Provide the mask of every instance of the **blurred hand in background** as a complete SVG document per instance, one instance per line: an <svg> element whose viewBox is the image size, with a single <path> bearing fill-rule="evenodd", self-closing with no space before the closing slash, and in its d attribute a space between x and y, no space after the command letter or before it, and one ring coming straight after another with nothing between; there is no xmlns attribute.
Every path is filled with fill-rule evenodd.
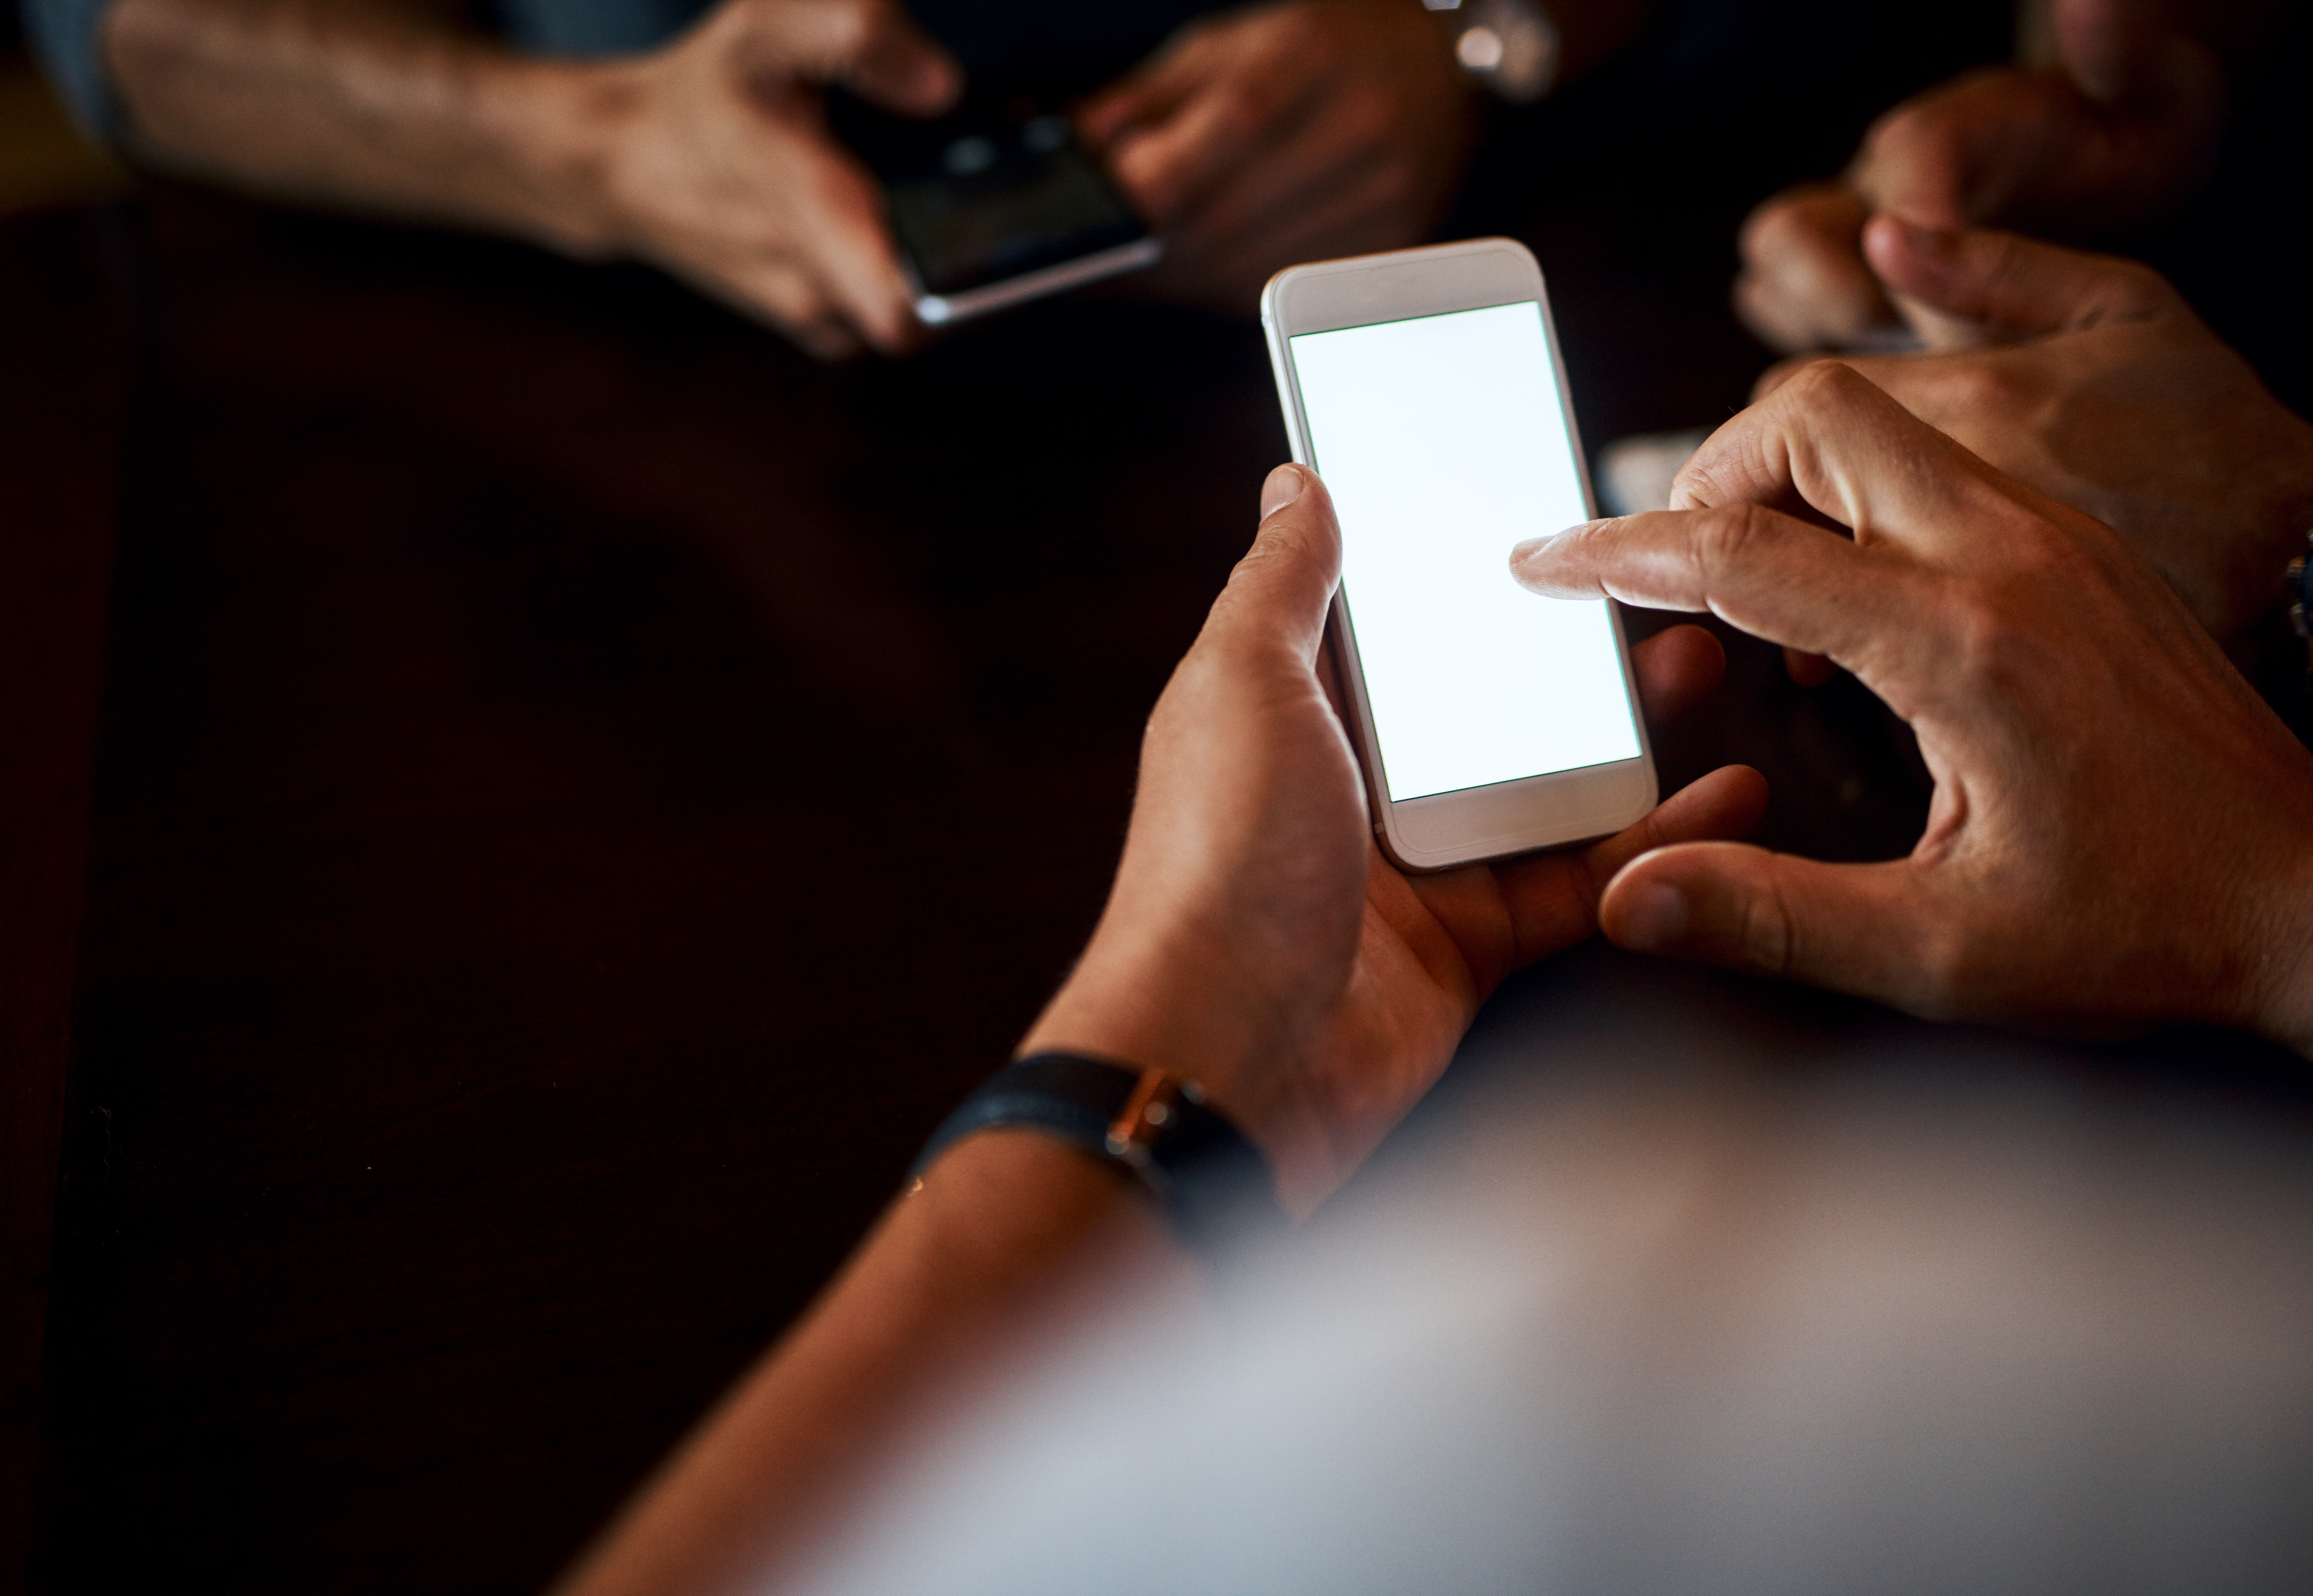
<svg viewBox="0 0 2313 1596"><path fill-rule="evenodd" d="M1083 136L1108 157L1120 181L1165 242L1167 256L1150 280L1156 292L1217 309L1249 314L1268 276L1294 262L1417 243L1448 206L1477 132L1474 99L1445 31L1415 0L1282 0L1192 22L1139 70L1089 100L1078 117Z"/></svg>
<svg viewBox="0 0 2313 1596"><path fill-rule="evenodd" d="M2074 239L2090 239L2151 223L2185 199L2209 169L2223 122L2225 75L2218 51L2190 26L2208 22L2157 0L2050 0L2047 62L1972 72L1896 107L1875 125L1841 180L1793 189L1761 205L1743 227L1736 306L1751 330L1772 346L1792 352L1814 348L1884 348L1914 340L1935 348L1945 335L1932 315L1908 314L1884 292L1861 250L1862 228L1876 212L1939 230L1990 224Z"/></svg>

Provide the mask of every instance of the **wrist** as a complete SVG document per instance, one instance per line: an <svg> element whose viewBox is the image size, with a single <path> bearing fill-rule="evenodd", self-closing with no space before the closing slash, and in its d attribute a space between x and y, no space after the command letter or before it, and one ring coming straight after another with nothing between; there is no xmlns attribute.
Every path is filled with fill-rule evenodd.
<svg viewBox="0 0 2313 1596"><path fill-rule="evenodd" d="M565 61L506 57L492 61L473 98L484 143L497 152L509 179L510 226L543 243L579 258L596 259L623 252L630 244L616 181L618 145L646 98L645 63L638 60Z"/></svg>
<svg viewBox="0 0 2313 1596"><path fill-rule="evenodd" d="M1280 1021L1280 1005L1246 991L1239 974L1187 947L1123 950L1097 939L1023 1040L1021 1053L1069 1052L1142 1068L1157 1068L1200 1085L1211 1107L1228 1119L1270 1162L1283 1206L1297 1217L1312 1208L1347 1177L1335 1152L1338 1143L1307 1090L1298 1056L1306 1043Z"/></svg>

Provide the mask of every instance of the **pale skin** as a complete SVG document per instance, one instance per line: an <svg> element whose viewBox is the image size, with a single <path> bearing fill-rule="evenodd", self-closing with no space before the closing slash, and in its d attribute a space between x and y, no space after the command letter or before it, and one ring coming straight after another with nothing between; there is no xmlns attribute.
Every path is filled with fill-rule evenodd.
<svg viewBox="0 0 2313 1596"><path fill-rule="evenodd" d="M1319 645L1339 562L1339 539L1323 487L1301 467L1280 467L1268 483L1262 530L1151 716L1132 823L1111 899L1081 962L1022 1043L1161 1067L1194 1079L1267 1155L1287 1207L1298 1215L1324 1200L1436 1080L1480 1004L1508 971L1591 934L1599 888L1629 860L1669 842L1741 835L1759 816L1765 794L1756 773L1730 766L1683 790L1630 830L1586 849L1408 879L1374 850L1351 749L1319 677ZM827 1525L873 1489L881 1467L920 1443L958 1397L1001 1376L1005 1348L1049 1346L1081 1311L1200 1290L1198 1274L1143 1197L1085 1153L1030 1133L998 1131L958 1143L893 1207L824 1296L682 1448L572 1575L565 1590L587 1596L777 1589ZM1706 632L1680 627L1649 640L1633 657L1644 699L1658 713L1696 700L1716 682L1724 659Z"/></svg>
<svg viewBox="0 0 2313 1596"><path fill-rule="evenodd" d="M135 153L146 162L267 195L505 232L581 257L645 259L778 329L820 357L908 351L924 339L872 175L826 132L822 97L834 84L903 116L937 115L963 90L959 66L892 0L724 0L680 37L646 55L559 61L518 56L477 30L455 0L114 0L104 20L105 58ZM1473 94L1452 64L1448 34L1413 0L1282 0L1204 20L1083 110L1087 138L1113 155L1121 182L1160 231L1171 256L1154 291L1249 315L1266 275L1310 253L1354 253L1416 242L1449 199L1471 143ZM1570 71L1603 56L1636 31L1646 8L1637 0L1600 0L1567 11Z"/></svg>
<svg viewBox="0 0 2313 1596"><path fill-rule="evenodd" d="M1912 725L1936 787L1925 831L1906 858L1870 864L1827 864L1731 843L1675 845L1631 862L1605 889L1601 925L1619 945L1836 987L1926 1016L2105 1035L2192 1020L2256 1031L2313 1055L2313 759L2249 688L2177 592L2113 529L1993 469L1842 363L1807 366L1715 434L1679 476L1669 511L1587 524L1515 552L1517 578L1538 592L1713 613L1749 633L1846 667Z"/></svg>

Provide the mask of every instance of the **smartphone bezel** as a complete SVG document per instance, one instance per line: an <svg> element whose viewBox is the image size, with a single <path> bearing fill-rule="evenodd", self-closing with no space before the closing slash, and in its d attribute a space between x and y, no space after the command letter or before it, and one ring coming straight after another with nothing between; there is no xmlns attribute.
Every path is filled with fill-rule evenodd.
<svg viewBox="0 0 2313 1596"><path fill-rule="evenodd" d="M1162 257L1161 241L1150 234L1141 238L972 288L939 296L925 290L914 262L903 249L901 254L902 267L914 294L911 309L926 326L945 326L1150 266Z"/></svg>
<svg viewBox="0 0 2313 1596"><path fill-rule="evenodd" d="M1658 793L1650 742L1640 708L1620 614L1607 604L1625 699L1640 752L1635 759L1392 802L1347 601L1338 588L1332 601L1327 641L1347 699L1376 835L1390 859L1408 871L1429 872L1583 842L1623 829L1653 808ZM1596 514L1586 456L1581 446L1543 277L1532 254L1513 239L1484 239L1291 267L1270 279L1262 297L1262 322L1295 461L1311 464L1306 423L1289 340L1296 336L1512 303L1536 303L1587 513Z"/></svg>

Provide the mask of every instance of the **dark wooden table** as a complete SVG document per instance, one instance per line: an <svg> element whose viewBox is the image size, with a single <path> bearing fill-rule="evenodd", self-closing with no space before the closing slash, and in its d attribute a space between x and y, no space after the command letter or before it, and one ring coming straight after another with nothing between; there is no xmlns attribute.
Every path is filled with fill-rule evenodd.
<svg viewBox="0 0 2313 1596"><path fill-rule="evenodd" d="M827 1277L948 1104L1008 1050L1096 916L1125 819L1140 721L1250 531L1259 480L1285 450L1256 329L1176 311L1084 299L1038 307L903 363L828 370L644 270L580 268L509 245L285 214L163 189L125 206L34 218L0 230L1 645L4 846L11 1469L37 1478L37 1561L43 1589L535 1590ZM1459 230L1516 226L1543 255L1587 437L1709 421L1739 405L1762 359L1725 313L1733 222L1761 192L1834 164L1889 89L1953 64L1922 53L1835 105L1791 110L1739 147L1654 127L1576 104L1539 148L1621 153L1581 172L1509 147L1485 171ZM1852 682L1802 695L1767 651L1738 644L1728 693L1660 743L1667 782L1740 756L1777 785L1765 839L1840 858L1900 853L1914 836L1925 785L1906 735Z"/></svg>

